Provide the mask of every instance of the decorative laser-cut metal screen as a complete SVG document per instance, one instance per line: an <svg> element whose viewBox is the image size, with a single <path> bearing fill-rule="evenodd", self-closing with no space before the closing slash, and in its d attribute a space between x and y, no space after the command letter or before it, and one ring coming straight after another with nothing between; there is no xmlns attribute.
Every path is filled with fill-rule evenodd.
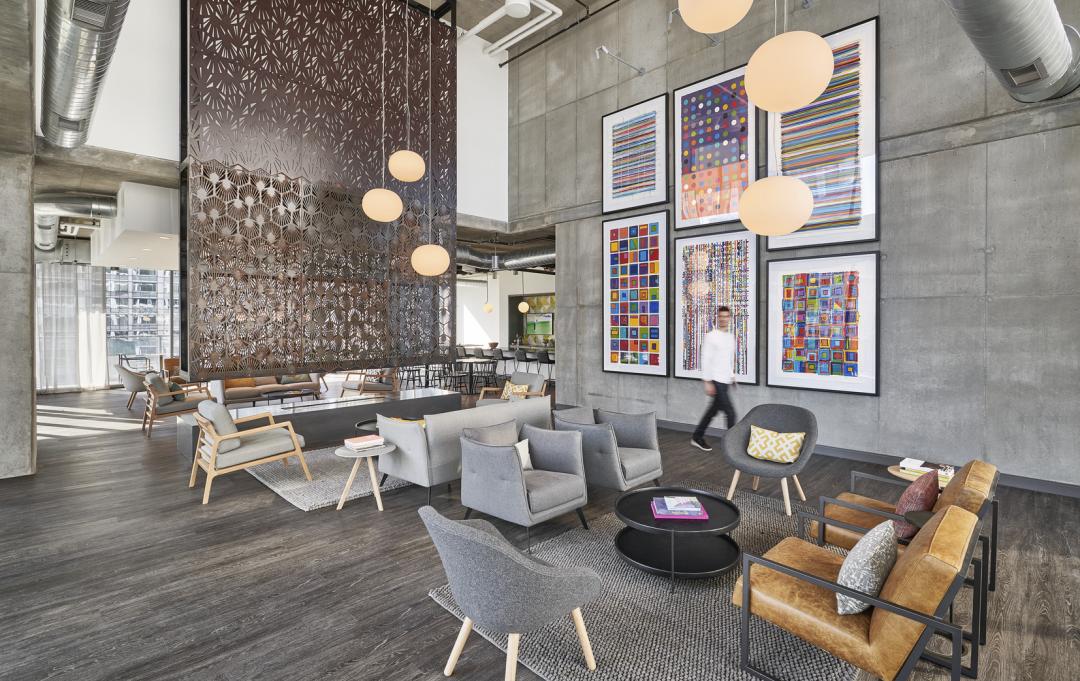
<svg viewBox="0 0 1080 681"><path fill-rule="evenodd" d="M253 376L325 369L400 366L447 359L454 344L454 265L440 278L419 277L408 264L411 251L422 242L441 243L454 256L456 228L456 43L449 25L432 23L431 126L428 122L428 18L397 0L188 0L186 166L182 174L186 232L182 237L183 338L187 372L194 378ZM386 11L386 154L406 145L405 96L411 111L411 146L426 158L429 173L418 183L404 184L383 173L380 79L381 16ZM386 185L403 197L407 212L390 225L368 220L359 206L364 191Z"/></svg>

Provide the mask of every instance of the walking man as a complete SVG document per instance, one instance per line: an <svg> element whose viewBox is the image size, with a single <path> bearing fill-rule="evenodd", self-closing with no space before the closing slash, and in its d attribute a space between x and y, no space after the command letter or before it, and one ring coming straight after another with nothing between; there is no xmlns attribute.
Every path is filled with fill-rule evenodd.
<svg viewBox="0 0 1080 681"><path fill-rule="evenodd" d="M705 439L706 428L719 411L723 411L726 417L726 427L731 428L735 423L735 413L728 390L734 387L735 375L734 371L735 339L730 330L731 322L731 312L727 306L720 306L717 311L716 324L705 336L702 342L700 362L705 393L713 399L692 436L691 442L694 446L704 451L711 451L711 447Z"/></svg>

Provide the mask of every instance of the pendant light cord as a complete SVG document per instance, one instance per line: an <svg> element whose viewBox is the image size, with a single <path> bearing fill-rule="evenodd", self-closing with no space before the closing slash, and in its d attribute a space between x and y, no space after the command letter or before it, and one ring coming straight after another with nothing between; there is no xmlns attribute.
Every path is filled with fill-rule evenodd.
<svg viewBox="0 0 1080 681"><path fill-rule="evenodd" d="M428 85L428 127L427 131L428 139L428 194L429 214L428 235L429 241L434 241L434 209L432 191L434 165L432 155L432 138L433 134L432 123L432 110L433 106L432 95L432 82L433 78L432 67L432 58L433 46L432 27L433 19L431 7L429 7L428 36L429 40L428 59L428 71L427 75Z"/></svg>
<svg viewBox="0 0 1080 681"><path fill-rule="evenodd" d="M385 74L386 52L386 2L384 1L381 6L381 49L380 72L381 114L381 150L382 158L381 183L385 189L386 182L385 180L386 166L385 141L386 137L385 114L386 105L385 98Z"/></svg>
<svg viewBox="0 0 1080 681"><path fill-rule="evenodd" d="M410 81L410 52L411 34L409 28L409 15L411 11L406 1L403 5L405 13L406 48L405 63L405 78L406 82L405 95L406 135L406 148L411 150L411 119L410 98L411 94Z"/></svg>

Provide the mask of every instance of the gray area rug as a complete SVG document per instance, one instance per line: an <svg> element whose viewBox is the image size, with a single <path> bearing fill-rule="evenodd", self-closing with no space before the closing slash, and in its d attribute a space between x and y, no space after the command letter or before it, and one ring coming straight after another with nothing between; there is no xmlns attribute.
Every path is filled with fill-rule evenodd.
<svg viewBox="0 0 1080 681"><path fill-rule="evenodd" d="M295 459L291 459L287 467L279 461L259 465L246 470L258 480L294 506L304 511L309 511L337 505L355 460L350 458L342 458L334 454L336 447L303 452L312 477L311 483L306 479L299 464ZM361 463L346 502L363 497L373 496L373 492L366 463ZM382 493L409 485L406 481L389 476L380 489Z"/></svg>
<svg viewBox="0 0 1080 681"><path fill-rule="evenodd" d="M602 596L582 608L598 667L593 673L586 669L570 615L520 639L519 662L547 681L749 681L754 677L739 671L738 610L729 599L742 567L710 580L678 580L674 594L669 593L669 580L642 572L626 564L614 550L614 536L623 526L613 512L590 522L591 530L576 528L532 548L534 555L556 565L589 567L597 572L603 582ZM784 680L853 681L860 677L858 670L763 621L751 617L751 658L755 665ZM733 536L743 550L759 556L785 537L797 534L795 519L784 516L782 502L739 490L734 500L742 512L741 524ZM448 584L430 592L430 597L461 620L463 615L454 603ZM478 633L505 651L507 639L476 628ZM683 486L717 492L715 486L698 483L679 483Z"/></svg>

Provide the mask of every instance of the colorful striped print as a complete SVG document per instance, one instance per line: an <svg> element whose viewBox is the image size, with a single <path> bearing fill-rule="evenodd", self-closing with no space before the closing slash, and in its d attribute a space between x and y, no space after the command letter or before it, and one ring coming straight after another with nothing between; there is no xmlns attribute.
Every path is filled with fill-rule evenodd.
<svg viewBox="0 0 1080 681"><path fill-rule="evenodd" d="M860 105L860 45L855 41L834 49L834 75L824 93L811 106L781 115L781 168L783 174L798 176L809 185L815 200L814 211L804 230L858 225L861 219L861 175L859 151Z"/></svg>
<svg viewBox="0 0 1080 681"><path fill-rule="evenodd" d="M656 123L657 115L655 111L643 114L628 121L613 126L612 135L612 196L618 198L653 191L656 184Z"/></svg>

